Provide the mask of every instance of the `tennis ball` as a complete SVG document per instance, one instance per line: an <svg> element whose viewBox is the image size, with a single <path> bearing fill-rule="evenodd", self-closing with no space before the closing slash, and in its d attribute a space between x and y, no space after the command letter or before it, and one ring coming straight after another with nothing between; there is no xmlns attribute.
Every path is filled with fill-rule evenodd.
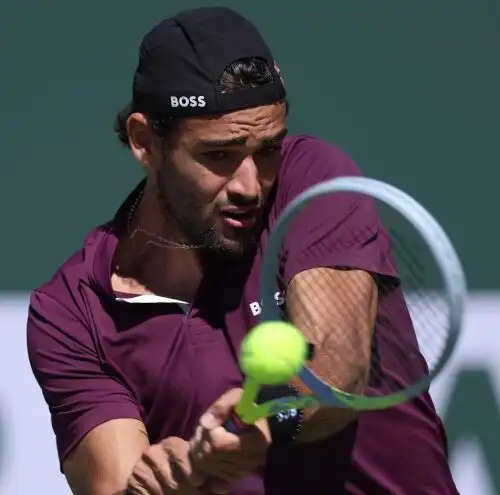
<svg viewBox="0 0 500 495"><path fill-rule="evenodd" d="M308 344L302 333L296 327L289 323L278 321L270 321L259 324L250 331L243 340L240 351L240 365L244 374L262 385L274 385L285 383L298 374L304 365L308 352Z"/></svg>

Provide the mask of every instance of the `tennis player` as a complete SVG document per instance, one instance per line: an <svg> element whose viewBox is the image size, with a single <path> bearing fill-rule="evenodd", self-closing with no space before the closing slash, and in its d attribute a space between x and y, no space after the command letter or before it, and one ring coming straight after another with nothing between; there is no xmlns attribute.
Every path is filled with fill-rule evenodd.
<svg viewBox="0 0 500 495"><path fill-rule="evenodd" d="M332 408L296 411L263 421L237 435L227 432L220 426L239 397L242 378L237 359L239 346L246 332L258 322L260 310L258 276L268 234L286 205L303 190L323 180L344 175L360 175L356 165L339 148L310 136L287 136L286 119L288 104L283 80L269 48L249 21L228 8L205 8L186 11L160 22L144 37L133 83L133 100L116 118L116 132L142 167L146 176L129 195L112 220L89 233L82 248L63 264L50 281L32 292L27 330L31 366L49 407L62 470L76 495L230 493L234 495L313 494L456 495L448 464L444 429L428 394L389 410L356 415ZM354 392L366 384L373 333L397 332L402 338L414 339L411 323L396 282L391 290L381 291L380 280L398 281L388 241L369 199L337 194L306 210L286 240L283 273L287 290L276 295L276 304L286 303L287 314L313 344L325 342L312 360L312 368L323 378ZM392 359L391 370L403 383L424 370L424 363L404 364ZM330 361L329 346L351 357L349 365ZM307 303L316 297L329 301L328 317ZM344 329L342 343L329 340L331 326ZM266 390L274 397L291 394L288 386ZM391 358L381 342L376 351L382 361Z"/></svg>

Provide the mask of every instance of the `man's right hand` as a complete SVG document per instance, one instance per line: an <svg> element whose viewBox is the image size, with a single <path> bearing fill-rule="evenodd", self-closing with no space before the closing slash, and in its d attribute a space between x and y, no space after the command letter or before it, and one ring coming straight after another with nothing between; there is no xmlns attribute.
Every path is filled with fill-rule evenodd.
<svg viewBox="0 0 500 495"><path fill-rule="evenodd" d="M175 437L169 437L158 444L152 445L146 449L134 468L127 485L126 495L164 495L168 494L185 495L200 495L207 492L200 488L206 480L198 473L193 472L189 456L189 444L185 440Z"/></svg>

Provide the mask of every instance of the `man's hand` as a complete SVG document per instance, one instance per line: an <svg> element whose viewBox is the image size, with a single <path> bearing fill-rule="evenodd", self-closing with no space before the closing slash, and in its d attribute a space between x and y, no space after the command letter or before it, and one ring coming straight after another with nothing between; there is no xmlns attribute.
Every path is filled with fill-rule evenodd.
<svg viewBox="0 0 500 495"><path fill-rule="evenodd" d="M200 473L194 474L189 455L189 445L185 440L175 437L169 437L158 444L152 445L147 448L135 466L133 472L128 481L126 495L164 495L168 494L187 495L196 495L207 492L200 491L197 487L202 485L206 478Z"/></svg>
<svg viewBox="0 0 500 495"><path fill-rule="evenodd" d="M211 478L213 477L227 482L226 487L218 481L216 486L209 480L204 488L207 488L209 492L220 494L227 493L230 484L237 479L247 476L255 472L264 465L267 450L271 442L271 437L266 420L261 420L236 434L228 432L223 426L224 422L231 417L231 413L241 397L242 389L232 389L219 398L202 416L194 437L190 442L191 452L191 457L195 471ZM201 480L196 479L195 473L195 480L199 485Z"/></svg>

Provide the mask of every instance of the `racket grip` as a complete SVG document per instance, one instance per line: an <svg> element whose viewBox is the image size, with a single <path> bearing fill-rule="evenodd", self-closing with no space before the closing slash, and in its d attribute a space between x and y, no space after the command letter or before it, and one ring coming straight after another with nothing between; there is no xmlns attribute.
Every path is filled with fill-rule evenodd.
<svg viewBox="0 0 500 495"><path fill-rule="evenodd" d="M228 432L233 433L237 433L246 426L244 422L233 412L230 418L227 419L224 423L224 427Z"/></svg>

